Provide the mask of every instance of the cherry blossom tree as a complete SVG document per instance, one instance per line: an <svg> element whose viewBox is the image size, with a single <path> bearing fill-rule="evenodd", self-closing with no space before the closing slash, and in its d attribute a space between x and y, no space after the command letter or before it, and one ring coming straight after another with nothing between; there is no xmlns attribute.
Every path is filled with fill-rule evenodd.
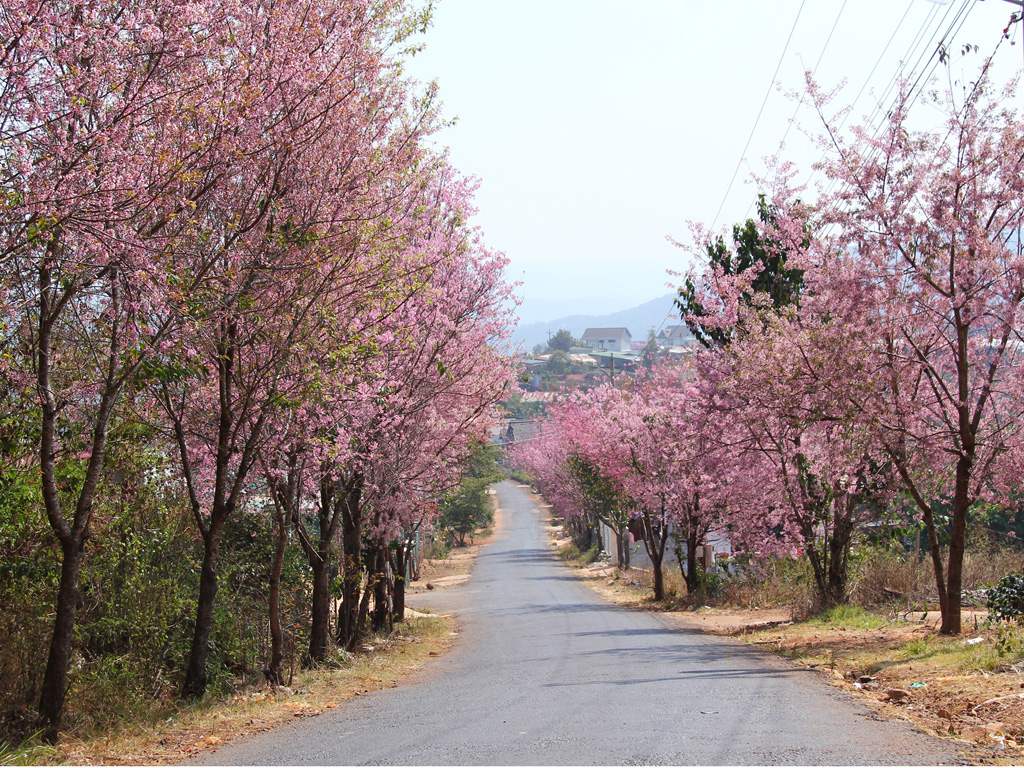
<svg viewBox="0 0 1024 768"><path fill-rule="evenodd" d="M745 478L734 478L735 512L733 530L748 546L763 550L796 547L809 559L815 581L817 607L826 608L848 600L848 559L854 537L864 524L879 518L891 480L875 445L872 430L848 400L836 397L842 381L849 390L857 387L859 361L850 357L843 341L844 329L829 320L815 325L811 317L790 311L781 314L751 312L736 326L740 331L725 350L701 358L701 378L722 429L718 442L744 466Z"/></svg>
<svg viewBox="0 0 1024 768"><path fill-rule="evenodd" d="M830 396L847 400L868 424L925 524L942 615L941 632L955 635L961 628L961 584L967 525L979 501L1005 499L1016 486L1022 435L1020 307L1024 294L1024 245L1020 239L1024 200L1024 133L1020 117L983 74L960 104L950 95L939 106L946 111L945 125L927 132L910 124L906 99L895 109L878 137L858 129L849 140L839 135L827 114L828 97L811 88L833 150L821 166L825 176L835 182L834 191L817 202L813 238L804 260L813 271L807 313L846 325L847 354L862 361L864 386L851 387L836 379ZM945 556L940 545L940 529L948 508L949 547ZM802 225L796 215L789 230Z"/></svg>
<svg viewBox="0 0 1024 768"><path fill-rule="evenodd" d="M514 458L532 473L557 512L572 522L591 517L612 527L622 543L630 520L637 521L652 568L654 598L660 600L665 596L663 564L669 539L675 535L681 571L691 593L700 593L702 582L698 568L698 552L711 530L722 530L730 523L733 506L731 480L736 473L735 454L723 445L717 415L683 366L667 364L656 367L627 390L606 385L555 405L538 438L518 448ZM629 567L620 543L619 566Z"/></svg>
<svg viewBox="0 0 1024 768"><path fill-rule="evenodd" d="M123 390L157 346L175 329L161 309L169 290L188 291L196 276L184 275L174 287L168 284L167 256L191 227L187 214L212 194L223 144L207 118L218 97L213 87L219 74L206 64L217 55L232 4L204 1L187 6L161 0L141 0L129 6L41 2L7 2L0 12L5 44L0 60L0 113L3 232L0 247L0 279L5 310L15 318L6 328L18 337L12 368L27 374L18 384L35 388L38 402L40 478L45 512L61 548L61 573L54 626L40 708L48 737L56 736L65 697L83 551L89 537L95 496L105 461L108 429ZM82 467L70 493L61 487L73 464Z"/></svg>
<svg viewBox="0 0 1024 768"><path fill-rule="evenodd" d="M372 308L387 284L405 269L403 243L425 188L419 168L423 155L419 140L433 125L432 95L413 100L388 47L394 45L395 7L347 0L315 4L299 1L239 6L233 19L237 28L227 39L224 91L233 94L227 114L239 118L228 129L232 150L225 156L225 179L207 205L192 212L192 240L173 254L178 272L204 276L198 286L168 307L181 328L153 369L153 392L165 415L204 548L194 636L183 691L190 697L203 693L216 589L216 564L225 521L242 505L274 416L288 403L305 398L309 384L292 363L331 347L325 328L341 330L339 357L359 331L374 326L386 307Z"/></svg>
<svg viewBox="0 0 1024 768"><path fill-rule="evenodd" d="M887 490L899 487L914 503L927 532L944 633L959 633L963 557L970 514L980 501L1008 500L1014 489L1021 447L1020 306L1024 294L1021 225L1024 202L1020 168L1024 155L1020 118L982 74L959 104L950 94L938 103L948 117L940 128L926 132L911 124L907 98L898 103L881 132L857 129L849 136L841 135L829 113L832 96L810 84L811 98L823 120L826 157L818 166L827 185L813 207L800 202L806 191L789 185L795 169L781 164L771 197L775 219L764 236L788 254L787 266L802 271L803 287L798 308L772 313L767 298L742 301L756 283L757 268L734 274L712 269L703 283L717 312L710 322L738 330L716 362L715 380L723 386L723 404L747 430L752 448L763 453L776 466L773 515L788 507L785 526L808 552L825 602L843 599L849 537L862 517L877 512ZM948 553L940 544L948 515ZM813 530L829 533L815 544Z"/></svg>

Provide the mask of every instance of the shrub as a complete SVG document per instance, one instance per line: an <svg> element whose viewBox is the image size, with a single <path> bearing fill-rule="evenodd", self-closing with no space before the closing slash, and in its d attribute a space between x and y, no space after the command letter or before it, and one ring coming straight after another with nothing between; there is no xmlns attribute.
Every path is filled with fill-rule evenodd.
<svg viewBox="0 0 1024 768"><path fill-rule="evenodd" d="M804 616L809 613L813 604L813 580L809 564L805 558L768 557L754 558L747 556L734 557L735 572L723 578L719 592L719 603L746 608L789 608L798 616Z"/></svg>
<svg viewBox="0 0 1024 768"><path fill-rule="evenodd" d="M990 617L999 621L1024 621L1024 573L1006 575L999 581L997 585L988 591L987 602Z"/></svg>
<svg viewBox="0 0 1024 768"><path fill-rule="evenodd" d="M528 473L520 469L513 469L508 472L509 477L519 483L526 485L532 485L534 481L533 477Z"/></svg>

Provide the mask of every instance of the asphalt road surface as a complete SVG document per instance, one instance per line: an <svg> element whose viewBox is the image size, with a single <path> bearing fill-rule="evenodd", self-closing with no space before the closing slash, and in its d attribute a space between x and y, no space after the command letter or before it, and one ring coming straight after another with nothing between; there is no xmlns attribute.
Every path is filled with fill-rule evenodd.
<svg viewBox="0 0 1024 768"><path fill-rule="evenodd" d="M464 630L455 648L410 683L357 698L336 710L233 743L200 758L209 764L737 764L860 764L957 762L955 748L898 722L883 721L853 699L816 678L738 642L668 627L654 614L620 608L603 601L554 557L546 540L541 513L525 489L508 480L496 486L504 523L495 540L481 551L469 584L418 598L420 606L455 611Z"/></svg>

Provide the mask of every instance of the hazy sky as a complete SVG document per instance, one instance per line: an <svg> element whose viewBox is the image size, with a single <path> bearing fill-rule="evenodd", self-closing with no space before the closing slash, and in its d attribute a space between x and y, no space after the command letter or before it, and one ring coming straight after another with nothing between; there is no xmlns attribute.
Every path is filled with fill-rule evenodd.
<svg viewBox="0 0 1024 768"><path fill-rule="evenodd" d="M439 0L425 50L412 63L414 76L439 82L446 115L458 121L441 135L459 169L480 179L479 220L490 244L512 258L511 277L523 282L521 317L528 322L580 311L613 311L666 293L667 269L685 269L687 257L665 237L686 238L689 219L711 223L724 195L801 4L801 0L619 0ZM932 31L937 31L929 53L966 0L829 0L802 0L804 5L763 115L719 220L719 227L745 216L756 191L747 179L776 150L797 103L789 94L801 86L804 69L812 69L837 18L838 23L815 76L831 88L845 79L848 104L867 81L856 114L870 112L904 59L909 72ZM971 78L996 44L1014 6L1000 0L971 0L969 14L953 44L952 78ZM785 155L808 167L818 154L798 126L814 127L813 111L804 105L787 140ZM1001 45L995 76L1001 81L1020 71L1024 60L1018 24L1013 45ZM963 43L978 43L980 54L960 55ZM922 103L920 119L927 120L932 107ZM879 58L893 31L897 33L885 55Z"/></svg>

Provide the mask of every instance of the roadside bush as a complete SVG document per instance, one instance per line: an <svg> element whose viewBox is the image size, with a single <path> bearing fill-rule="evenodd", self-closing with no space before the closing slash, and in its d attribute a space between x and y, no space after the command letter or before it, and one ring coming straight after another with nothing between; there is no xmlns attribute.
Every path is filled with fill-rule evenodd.
<svg viewBox="0 0 1024 768"><path fill-rule="evenodd" d="M513 469L508 472L509 478L519 483L532 486L534 483L534 478L528 473L520 469Z"/></svg>
<svg viewBox="0 0 1024 768"><path fill-rule="evenodd" d="M722 596L725 579L719 573L712 571L707 571L703 573L702 582L703 592L706 599L711 600L716 600Z"/></svg>
<svg viewBox="0 0 1024 768"><path fill-rule="evenodd" d="M561 548L558 553L561 558L567 561L582 565L588 565L594 562L598 559L600 552L596 544L585 550L581 551L574 542L569 544Z"/></svg>
<svg viewBox="0 0 1024 768"><path fill-rule="evenodd" d="M139 452L134 455L114 454L115 469L105 481L80 581L80 602L65 720L69 730L85 735L130 719L155 719L174 706L181 686L181 674L191 638L201 547L183 501L162 483L160 471L141 468L153 459ZM0 471L0 624L0 743L19 744L33 731L50 638L57 573L56 545L44 517L35 487L26 477ZM266 587L270 545L269 517L256 508L228 520L224 538L222 562L209 668L212 695L259 678L268 653ZM289 548L282 581L283 622L291 628L305 619L308 595L300 551Z"/></svg>
<svg viewBox="0 0 1024 768"><path fill-rule="evenodd" d="M465 546L467 538L471 538L478 532L493 524L494 506L490 493L490 485L504 477L498 463L500 448L493 444L480 442L474 448L459 485L445 496L441 504L437 527L447 535L449 544Z"/></svg>
<svg viewBox="0 0 1024 768"><path fill-rule="evenodd" d="M444 560L449 556L451 549L450 537L445 534L443 535L434 535L424 541L423 555L425 559L438 560Z"/></svg>
<svg viewBox="0 0 1024 768"><path fill-rule="evenodd" d="M890 545L865 545L857 548L853 554L851 600L858 604L871 607L886 607L892 610L912 611L923 610L938 605L931 562L922 552L916 555L904 551L901 545L894 543ZM990 588L1009 573L1024 571L1024 554L1018 547L1010 546L987 537L980 537L974 549L967 552L964 561L963 585L965 606L980 605L979 591Z"/></svg>
<svg viewBox="0 0 1024 768"><path fill-rule="evenodd" d="M796 616L806 616L811 612L814 601L813 578L809 564L805 558L766 557L762 558L738 557L736 571L722 579L716 603L751 609L762 608L790 608Z"/></svg>
<svg viewBox="0 0 1024 768"><path fill-rule="evenodd" d="M988 591L987 600L987 605L991 619L999 621L1024 621L1024 573L1017 573L1004 576L997 585Z"/></svg>

